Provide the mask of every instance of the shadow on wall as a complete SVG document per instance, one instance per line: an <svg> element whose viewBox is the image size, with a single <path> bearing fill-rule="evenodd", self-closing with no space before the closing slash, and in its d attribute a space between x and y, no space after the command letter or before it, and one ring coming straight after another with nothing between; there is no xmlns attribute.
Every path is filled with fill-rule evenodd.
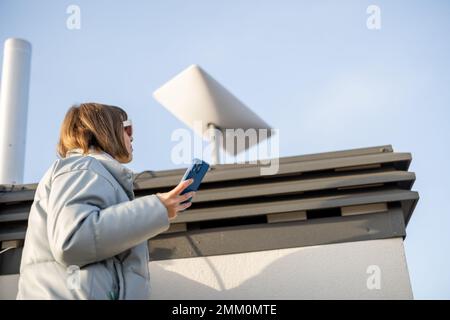
<svg viewBox="0 0 450 320"><path fill-rule="evenodd" d="M353 248L348 243L346 248L341 244L321 246L319 250L314 250L315 247L287 249L282 250L295 251L279 258L268 264L264 261L264 252L258 252L259 256L252 260L250 264L226 265L219 263L226 256L201 258L216 270L198 270L199 273L210 274L215 274L212 278L204 277L200 274L200 279L210 279L211 283L205 284L182 275L183 270L183 260L188 264L195 263L193 259L180 259L175 261L181 273L165 270L164 264L173 266L174 262L150 262L152 282L152 299L381 299L411 299L412 295L408 273L402 257L394 248L387 246L381 246L382 254L377 254L371 247L365 251L364 242L355 243L357 248ZM367 286L367 281L370 276L367 272L368 265L378 265L382 271L382 281L380 290L370 290ZM267 264L256 276L252 276L252 271L258 263ZM340 246L342 250L336 250L336 246Z"/></svg>

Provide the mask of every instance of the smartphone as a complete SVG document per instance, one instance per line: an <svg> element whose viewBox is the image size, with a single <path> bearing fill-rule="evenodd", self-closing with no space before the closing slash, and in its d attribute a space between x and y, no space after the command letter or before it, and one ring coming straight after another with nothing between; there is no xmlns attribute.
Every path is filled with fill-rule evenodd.
<svg viewBox="0 0 450 320"><path fill-rule="evenodd" d="M202 160L195 158L194 158L191 165L187 170L183 177L182 177L181 181L187 180L193 178L194 180L191 185L190 185L180 194L184 194L193 191L197 191L199 187L202 180L209 168L209 164L206 162ZM183 203L190 202L192 198L189 198L189 199L181 203Z"/></svg>

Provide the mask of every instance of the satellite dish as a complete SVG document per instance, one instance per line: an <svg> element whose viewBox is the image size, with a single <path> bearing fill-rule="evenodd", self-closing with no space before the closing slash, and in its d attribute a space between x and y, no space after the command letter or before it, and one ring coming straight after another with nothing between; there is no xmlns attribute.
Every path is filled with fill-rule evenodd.
<svg viewBox="0 0 450 320"><path fill-rule="evenodd" d="M154 98L178 119L194 130L197 134L216 143L212 156L213 164L218 163L219 148L234 156L270 137L272 133L270 126L229 91L198 65L191 65L162 86L153 93ZM244 144L235 143L233 149L227 148L227 139L235 139L228 129L240 129L244 132L250 129L255 129L257 140L246 139ZM218 129L222 134L223 140L221 145L219 139L210 133L215 131L207 129ZM263 135L259 129L266 129Z"/></svg>

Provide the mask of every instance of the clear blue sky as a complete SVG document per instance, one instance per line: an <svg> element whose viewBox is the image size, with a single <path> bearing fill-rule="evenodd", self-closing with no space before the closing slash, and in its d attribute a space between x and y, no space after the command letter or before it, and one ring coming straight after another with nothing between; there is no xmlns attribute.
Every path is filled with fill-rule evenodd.
<svg viewBox="0 0 450 320"><path fill-rule="evenodd" d="M421 198L407 229L406 254L415 298L450 298L450 212L445 202L449 197L450 82L450 1L261 1L252 0L212 1L208 0L120 1L77 0L65 1L0 0L0 43L9 37L21 37L31 41L33 49L26 156L25 182L37 182L56 157L55 148L62 119L69 106L76 102L96 101L123 106L135 123L134 161L127 166L135 171L167 169L177 167L170 161L170 152L174 144L170 139L173 129L185 127L152 98L152 91L192 63L199 64L275 128L280 128L280 156L296 155L386 144L392 144L396 151L413 153L413 161L410 170L416 172L417 180L413 189L419 191ZM368 30L366 26L366 8L373 3L381 8L381 31ZM66 29L67 8L72 3L81 8L81 30Z"/></svg>

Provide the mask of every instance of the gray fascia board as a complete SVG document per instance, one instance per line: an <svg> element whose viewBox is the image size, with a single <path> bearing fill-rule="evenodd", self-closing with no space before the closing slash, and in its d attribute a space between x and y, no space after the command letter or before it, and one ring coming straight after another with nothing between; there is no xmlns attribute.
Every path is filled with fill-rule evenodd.
<svg viewBox="0 0 450 320"><path fill-rule="evenodd" d="M149 240L150 260L159 260L185 258L249 252L321 245L327 244L401 237L406 236L403 214L401 209L391 209L387 212L344 217L335 217L295 222L268 224L247 225L214 229L196 230L166 235L162 235Z"/></svg>

